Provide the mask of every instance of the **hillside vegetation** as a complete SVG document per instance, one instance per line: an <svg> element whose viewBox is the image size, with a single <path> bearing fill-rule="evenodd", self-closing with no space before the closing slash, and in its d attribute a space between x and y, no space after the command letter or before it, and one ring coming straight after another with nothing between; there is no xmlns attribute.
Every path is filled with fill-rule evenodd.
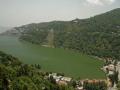
<svg viewBox="0 0 120 90"><path fill-rule="evenodd" d="M70 49L85 53L90 55L99 56L99 57L107 59L108 58L119 60L120 58L120 8L113 10L100 15L95 16L87 19L82 19L84 20L77 19L70 21L56 21L40 23L36 24L36 23L20 26L22 27L16 27L15 30L18 30L21 34L20 39L23 40L33 43L39 44L42 45L47 45L53 47L57 47L61 48ZM52 33L51 31L52 29Z"/></svg>
<svg viewBox="0 0 120 90"><path fill-rule="evenodd" d="M42 71L41 70L41 66L39 64L33 65L23 64L23 63L19 61L19 59L10 55L3 53L5 52L0 51L0 90L74 90L72 86L73 85L65 86L61 86L55 83L54 79L50 78L52 79L45 79L44 76L48 74L47 73Z"/></svg>

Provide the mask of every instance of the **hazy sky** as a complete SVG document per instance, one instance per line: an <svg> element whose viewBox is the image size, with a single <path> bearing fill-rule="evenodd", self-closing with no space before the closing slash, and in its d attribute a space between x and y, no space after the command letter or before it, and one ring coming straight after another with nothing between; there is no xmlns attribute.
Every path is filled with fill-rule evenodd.
<svg viewBox="0 0 120 90"><path fill-rule="evenodd" d="M71 20L77 18L81 18L79 19L86 18L87 18L95 15L101 13L111 10L115 8L120 8L120 0L0 0L0 26L17 26L21 25L36 22L34 23L41 22L56 20Z"/></svg>

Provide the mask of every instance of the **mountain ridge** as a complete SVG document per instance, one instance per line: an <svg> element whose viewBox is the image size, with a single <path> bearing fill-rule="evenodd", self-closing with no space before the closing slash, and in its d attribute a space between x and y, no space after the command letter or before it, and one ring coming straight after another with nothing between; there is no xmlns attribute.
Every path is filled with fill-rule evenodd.
<svg viewBox="0 0 120 90"><path fill-rule="evenodd" d="M120 16L120 8L118 8L102 14L86 19L77 19L70 21L55 21L39 23L35 23L24 25L19 27L15 27L13 31L18 31L15 33L10 32L9 34L19 35L20 39L20 40L24 40L33 43L43 45L45 44L51 47L54 46L55 47L63 48L68 49L72 49L81 52L91 55L97 56L99 57L109 59L107 58L115 59L119 60L120 58L120 50L119 52L120 46ZM50 38L50 34L49 33L51 29L53 30L54 34L54 38L49 40L47 40L48 34ZM48 41L50 41L52 42L51 46L49 45Z"/></svg>

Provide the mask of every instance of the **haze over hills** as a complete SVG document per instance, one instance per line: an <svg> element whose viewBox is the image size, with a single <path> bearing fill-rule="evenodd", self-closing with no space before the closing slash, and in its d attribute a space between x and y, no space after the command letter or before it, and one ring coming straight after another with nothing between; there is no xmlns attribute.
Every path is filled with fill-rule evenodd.
<svg viewBox="0 0 120 90"><path fill-rule="evenodd" d="M21 26L19 27L15 27L14 30L6 33L9 34L19 35L20 39L23 40L33 43L44 45L51 47L61 47L66 49L70 49L85 53L91 55L100 56L98 57L106 58L110 58L119 60L120 58L120 17L120 8L118 8L111 11L86 19L81 19L83 20L77 19L70 21L56 21L40 23L34 23L26 25Z"/></svg>
<svg viewBox="0 0 120 90"><path fill-rule="evenodd" d="M120 90L120 0L0 0L0 90Z"/></svg>
<svg viewBox="0 0 120 90"><path fill-rule="evenodd" d="M0 26L0 33L2 33L6 31L9 31L7 30L12 28L10 27L8 27Z"/></svg>

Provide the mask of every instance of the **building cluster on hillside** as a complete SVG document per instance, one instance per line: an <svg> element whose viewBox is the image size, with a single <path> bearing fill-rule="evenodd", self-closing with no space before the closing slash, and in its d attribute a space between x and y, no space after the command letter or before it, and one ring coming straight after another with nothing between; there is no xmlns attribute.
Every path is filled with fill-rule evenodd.
<svg viewBox="0 0 120 90"><path fill-rule="evenodd" d="M56 84L61 85L65 85L66 86L70 84L73 80L73 78L64 76L65 75L59 75L56 73L49 73L46 77L45 75L45 79L47 79L51 78L51 77L55 80ZM104 79L94 79L92 80L88 79L84 79L82 80L75 80L76 86L75 84L75 89L78 90L84 90L83 87L84 83L93 84L97 84L101 82L103 82L107 83L108 82Z"/></svg>
<svg viewBox="0 0 120 90"><path fill-rule="evenodd" d="M46 78L50 78L51 77L55 80L57 84L62 85L68 85L69 82L71 82L72 78L68 77L66 77L63 75L59 75L56 73L49 73L48 76L44 77Z"/></svg>
<svg viewBox="0 0 120 90"><path fill-rule="evenodd" d="M117 81L117 79L120 80L119 75L119 70L120 68L119 67L120 63L115 61L115 60L108 59L106 62L106 64L102 67L104 68L100 68L106 73L107 79L108 84L107 82L108 87L114 87L112 86L116 87L116 81L114 80L113 82L112 77L115 79L115 77Z"/></svg>
<svg viewBox="0 0 120 90"><path fill-rule="evenodd" d="M61 85L65 85L66 86L70 83L72 82L73 78L64 76L65 75L59 75L56 73L50 73L46 76L45 77L46 79L51 78L51 77L55 80L56 84ZM83 90L83 86L81 86L81 82L77 81L75 81L76 85L76 90Z"/></svg>
<svg viewBox="0 0 120 90"><path fill-rule="evenodd" d="M91 85L89 84L93 85L91 84L97 85L104 82L106 85L107 83L106 79L82 79L84 80L80 80L78 84L78 86L76 86L76 90L84 90L84 84L88 84Z"/></svg>

